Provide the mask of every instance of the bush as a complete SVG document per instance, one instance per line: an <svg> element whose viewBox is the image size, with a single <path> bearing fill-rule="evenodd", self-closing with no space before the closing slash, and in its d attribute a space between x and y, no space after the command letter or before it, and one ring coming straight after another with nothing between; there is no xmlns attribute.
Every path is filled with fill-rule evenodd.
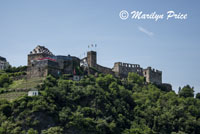
<svg viewBox="0 0 200 134"><path fill-rule="evenodd" d="M0 87L5 87L6 89L9 85L10 84L12 83L12 79L6 74L2 74L1 76L0 74Z"/></svg>
<svg viewBox="0 0 200 134"><path fill-rule="evenodd" d="M179 92L179 96L182 97L186 97L184 98L190 97L194 97L194 90L193 86L192 88L188 85L184 86Z"/></svg>

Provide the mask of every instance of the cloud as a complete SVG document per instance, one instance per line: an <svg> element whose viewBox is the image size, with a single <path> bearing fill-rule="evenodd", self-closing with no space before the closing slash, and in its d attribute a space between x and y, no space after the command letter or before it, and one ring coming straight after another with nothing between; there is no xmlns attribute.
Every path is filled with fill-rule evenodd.
<svg viewBox="0 0 200 134"><path fill-rule="evenodd" d="M151 37L154 36L154 33L150 31L149 31L146 29L140 26L138 26L138 30L142 32Z"/></svg>

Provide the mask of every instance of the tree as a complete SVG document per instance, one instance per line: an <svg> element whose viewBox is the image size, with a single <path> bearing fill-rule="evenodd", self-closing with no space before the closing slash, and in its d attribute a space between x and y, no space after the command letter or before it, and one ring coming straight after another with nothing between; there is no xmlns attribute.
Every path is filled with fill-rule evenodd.
<svg viewBox="0 0 200 134"><path fill-rule="evenodd" d="M187 85L183 87L179 92L179 96L182 97L186 97L184 98L190 97L194 97L194 88L189 86L190 85Z"/></svg>
<svg viewBox="0 0 200 134"><path fill-rule="evenodd" d="M8 87L8 85L12 83L12 79L10 78L9 77L7 74L4 74L0 75L0 87Z"/></svg>
<svg viewBox="0 0 200 134"><path fill-rule="evenodd" d="M131 73L128 74L128 83L132 83L143 84L144 82L144 77L141 76L136 73L131 72Z"/></svg>
<svg viewBox="0 0 200 134"><path fill-rule="evenodd" d="M8 117L11 115L11 106L8 104L3 104L1 105L0 106L0 112L1 110L3 114Z"/></svg>
<svg viewBox="0 0 200 134"><path fill-rule="evenodd" d="M197 93L196 96L197 99L200 99L200 93Z"/></svg>
<svg viewBox="0 0 200 134"><path fill-rule="evenodd" d="M63 134L63 129L60 127L52 127L46 130L44 130L43 129L42 134Z"/></svg>
<svg viewBox="0 0 200 134"><path fill-rule="evenodd" d="M38 134L37 130L35 130L32 128L30 128L27 133L28 134Z"/></svg>
<svg viewBox="0 0 200 134"><path fill-rule="evenodd" d="M44 83L45 88L53 87L57 85L57 83L56 78L52 77L54 76L48 75L45 80Z"/></svg>

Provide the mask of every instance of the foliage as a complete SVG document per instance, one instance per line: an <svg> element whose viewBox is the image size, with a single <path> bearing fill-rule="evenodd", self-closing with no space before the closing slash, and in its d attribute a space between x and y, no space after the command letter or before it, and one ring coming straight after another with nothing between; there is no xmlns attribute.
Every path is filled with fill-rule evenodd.
<svg viewBox="0 0 200 134"><path fill-rule="evenodd" d="M188 85L184 86L179 92L179 96L182 97L186 97L184 98L189 97L194 97L194 90L193 86L192 88Z"/></svg>
<svg viewBox="0 0 200 134"><path fill-rule="evenodd" d="M12 83L12 79L6 74L2 74L1 76L0 74L0 89L2 87L7 88L9 85L10 84Z"/></svg>
<svg viewBox="0 0 200 134"><path fill-rule="evenodd" d="M9 68L4 71L7 73L11 73L22 72L26 72L27 70L27 66L25 66L13 67L9 66Z"/></svg>
<svg viewBox="0 0 200 134"><path fill-rule="evenodd" d="M200 93L197 93L196 96L197 99L200 99Z"/></svg>
<svg viewBox="0 0 200 134"><path fill-rule="evenodd" d="M131 83L143 84L144 82L144 77L140 76L136 73L130 72L128 75L128 82Z"/></svg>
<svg viewBox="0 0 200 134"><path fill-rule="evenodd" d="M194 99L193 89L189 85L182 88L178 95L173 91L163 91L156 85L144 83L144 78L136 74L130 73L127 79L122 80L111 75L103 75L101 74L97 76L90 75L86 76L80 81L73 81L68 79L68 76L63 76L58 79L51 76L46 77L42 85L38 87L40 92L40 96L35 96L31 97L25 96L14 100L10 102L4 100L0 100L0 134L8 133L11 134L35 134L39 133L46 134L61 134L65 133L90 134L161 134L198 134L200 131L200 100L198 95Z"/></svg>

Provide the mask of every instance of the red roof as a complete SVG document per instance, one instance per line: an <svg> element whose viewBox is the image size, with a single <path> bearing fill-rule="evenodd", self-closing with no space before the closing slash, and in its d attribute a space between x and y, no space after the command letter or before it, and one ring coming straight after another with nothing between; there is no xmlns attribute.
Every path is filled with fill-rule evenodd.
<svg viewBox="0 0 200 134"><path fill-rule="evenodd" d="M39 60L46 60L57 61L54 59L49 57L46 57L38 59Z"/></svg>

